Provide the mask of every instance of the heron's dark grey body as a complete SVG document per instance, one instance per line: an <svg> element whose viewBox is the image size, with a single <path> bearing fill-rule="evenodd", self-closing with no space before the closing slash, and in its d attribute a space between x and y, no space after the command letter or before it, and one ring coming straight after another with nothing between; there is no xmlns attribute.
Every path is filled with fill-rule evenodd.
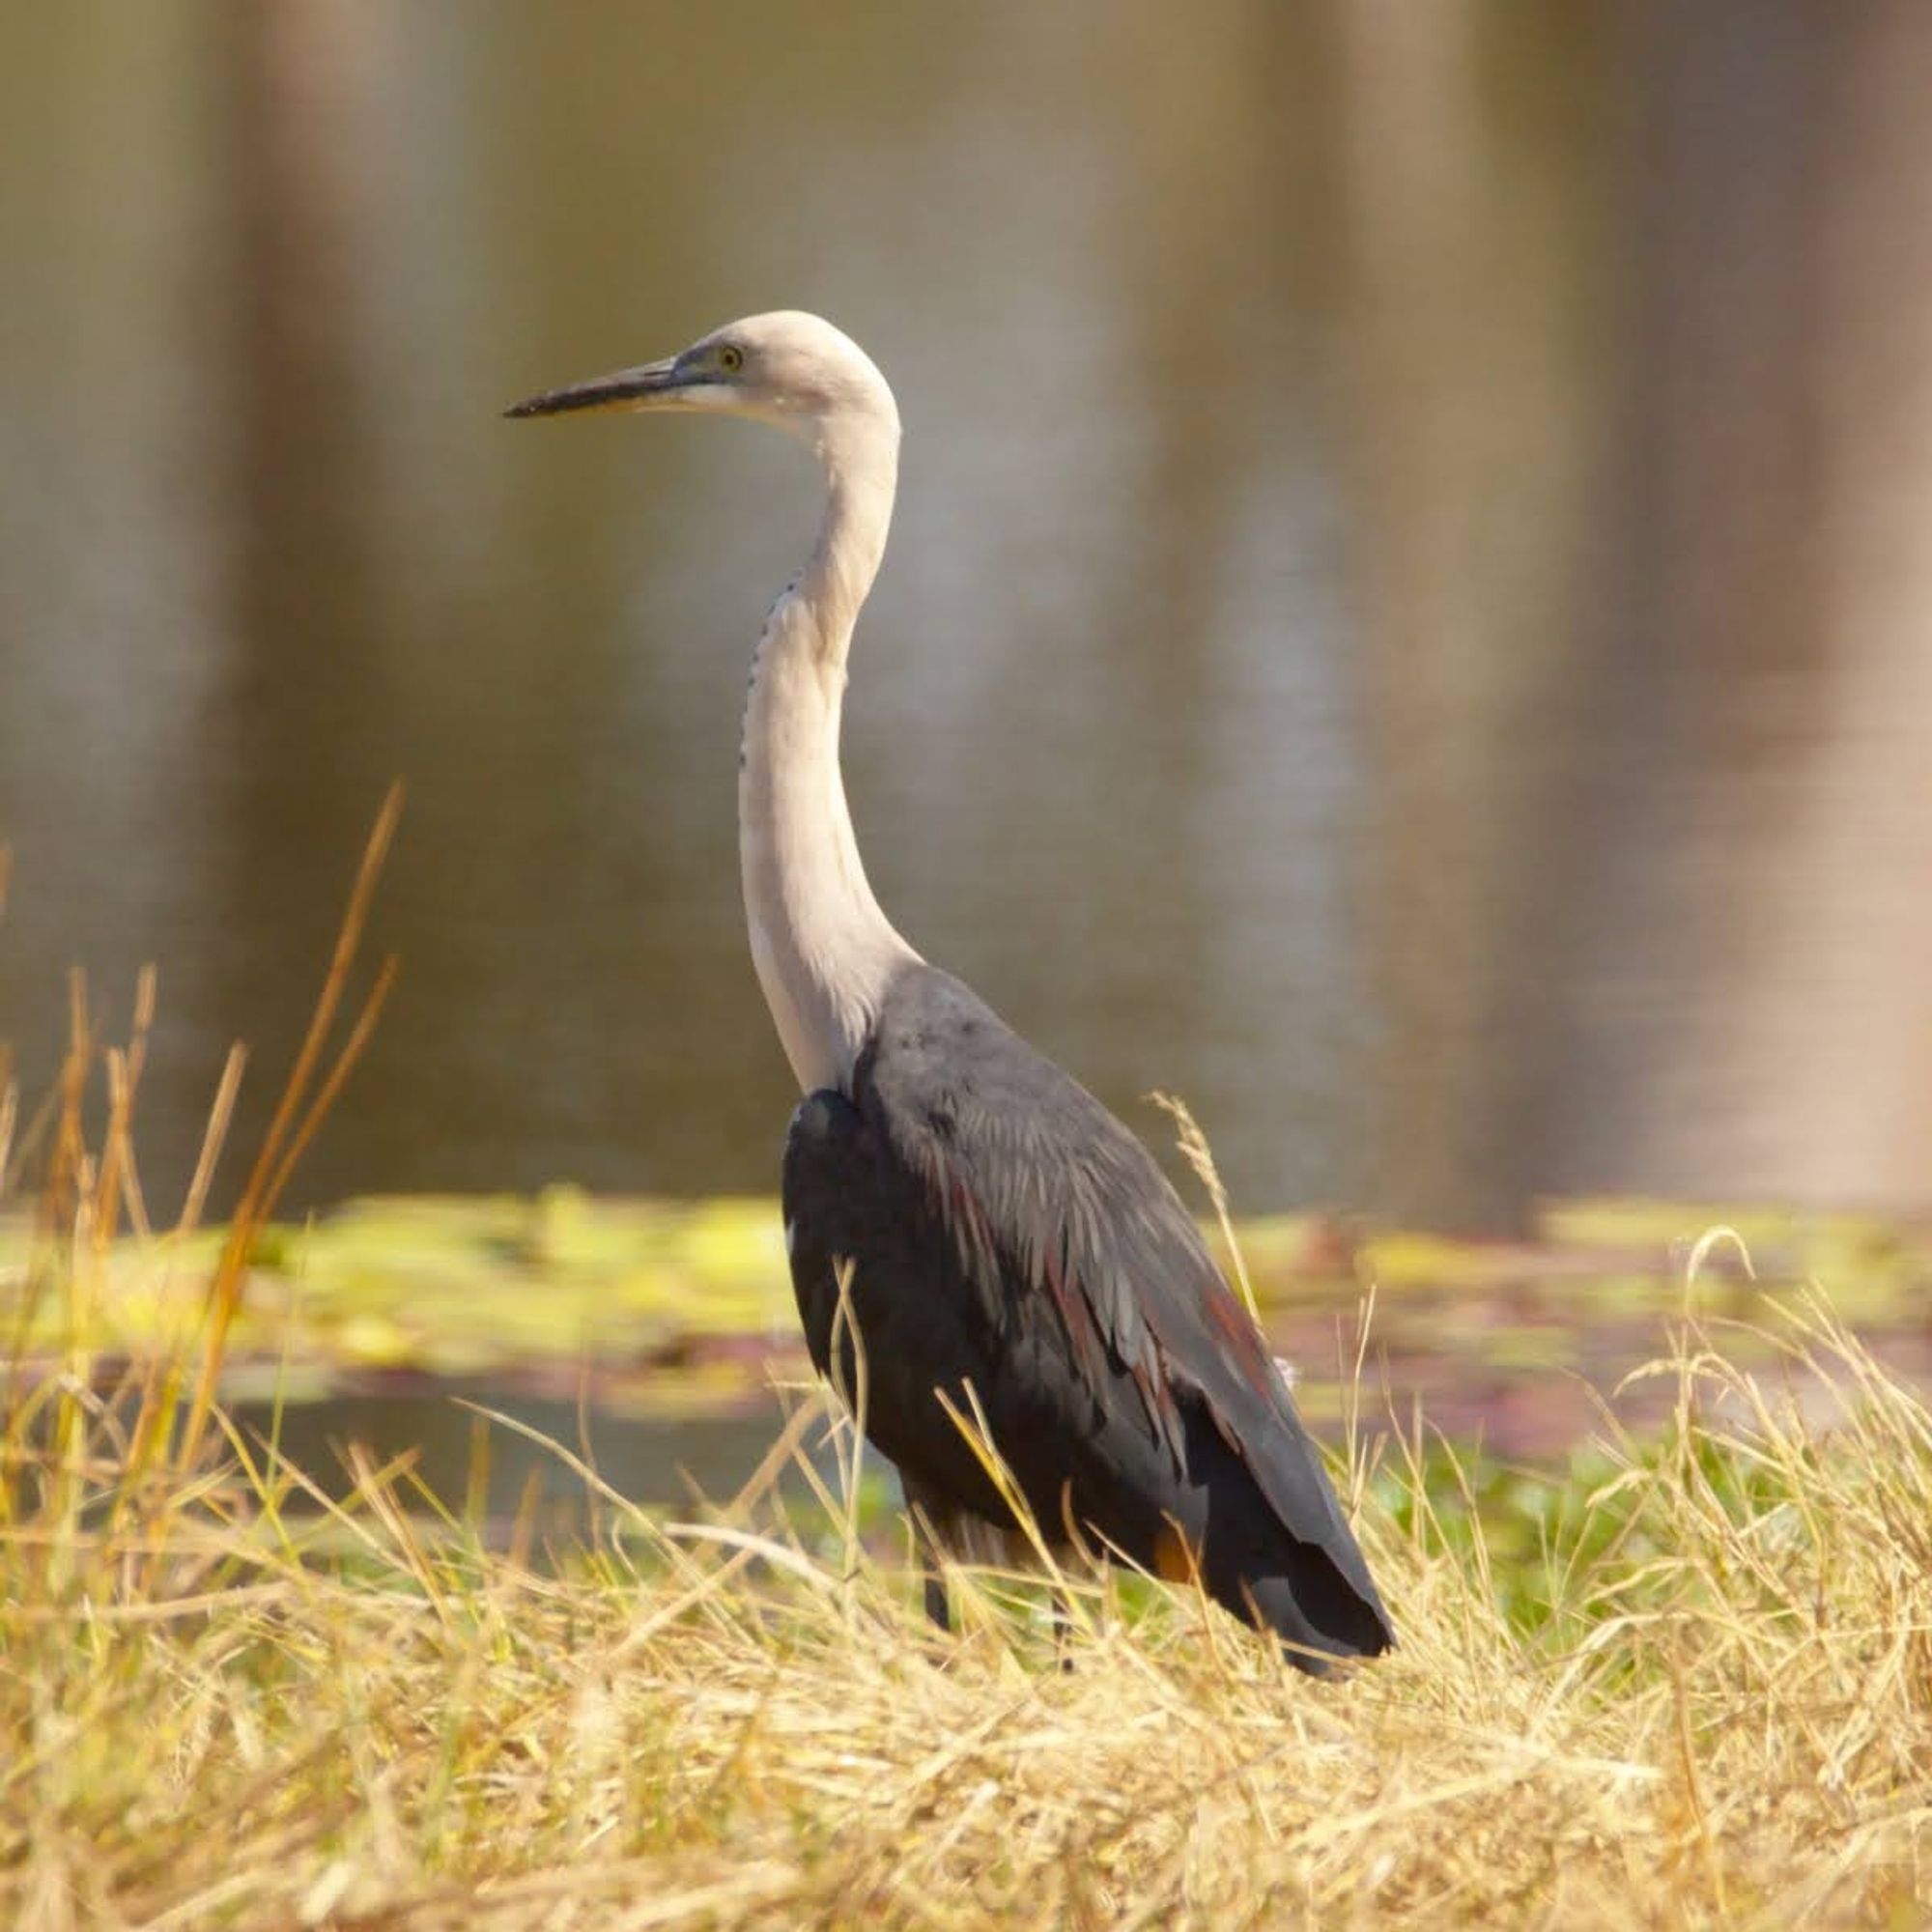
<svg viewBox="0 0 1932 1932"><path fill-rule="evenodd" d="M944 1389L966 1414L962 1386L972 1384L997 1448L1044 1533L1064 1541L1069 1529L1149 1570L1173 1575L1181 1544L1212 1597L1300 1648L1332 1656L1378 1654L1392 1641L1380 1601L1276 1365L1219 1273L1182 1205L1141 1143L1078 1084L1023 1041L955 978L919 962L894 979L846 1093L815 1092L795 1112L784 1155L783 1208L798 1302L814 1364L830 1375L840 1260L851 1262L849 1300L866 1353L867 1435L900 1469L910 1495L942 1520L956 1514L1010 1527L1010 1512L934 1392ZM856 1368L848 1343L837 1374L851 1391Z"/></svg>

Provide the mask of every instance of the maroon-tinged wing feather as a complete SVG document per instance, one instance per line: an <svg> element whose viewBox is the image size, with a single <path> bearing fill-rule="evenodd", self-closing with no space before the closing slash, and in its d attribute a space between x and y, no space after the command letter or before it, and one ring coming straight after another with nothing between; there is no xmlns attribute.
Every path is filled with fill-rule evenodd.
<svg viewBox="0 0 1932 1932"><path fill-rule="evenodd" d="M1380 1601L1281 1375L1253 1322L1232 1294L1179 1199L1142 1144L1084 1089L1020 1039L961 983L930 967L905 974L889 994L873 1040L853 1080L856 1107L922 1185L990 1319L1017 1326L1037 1314L1014 1302L1015 1286L1050 1306L1071 1361L1095 1405L1107 1403L1124 1376L1139 1405L1140 1424L1179 1472L1187 1453L1184 1407L1199 1405L1290 1537L1322 1550L1364 1609L1387 1632Z"/></svg>

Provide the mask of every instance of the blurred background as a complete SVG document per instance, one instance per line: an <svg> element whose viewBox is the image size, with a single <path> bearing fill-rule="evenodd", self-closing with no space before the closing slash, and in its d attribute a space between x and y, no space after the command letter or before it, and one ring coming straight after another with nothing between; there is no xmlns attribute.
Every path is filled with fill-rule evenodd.
<svg viewBox="0 0 1932 1932"><path fill-rule="evenodd" d="M508 425L497 412L527 391L670 351L735 313L794 304L827 312L875 353L909 424L895 540L855 655L847 775L874 886L903 930L1157 1139L1147 1089L1189 1096L1246 1211L1321 1204L1463 1228L1510 1228L1543 1193L1624 1190L1915 1208L1932 1190L1932 11L1915 2L1334 0L918 8L894 0L697 7L67 0L0 16L0 825L15 869L0 948L0 1016L32 1091L57 1065L71 962L118 1018L143 960L159 964L160 1011L136 1135L157 1217L179 1197L229 1039L252 1047L240 1143L260 1123L308 1011L361 839L391 776L411 796L372 937L403 957L403 982L289 1205L379 1190L769 1191L793 1095L745 953L734 862L734 737L750 644L816 517L810 458L765 434L695 422Z"/></svg>

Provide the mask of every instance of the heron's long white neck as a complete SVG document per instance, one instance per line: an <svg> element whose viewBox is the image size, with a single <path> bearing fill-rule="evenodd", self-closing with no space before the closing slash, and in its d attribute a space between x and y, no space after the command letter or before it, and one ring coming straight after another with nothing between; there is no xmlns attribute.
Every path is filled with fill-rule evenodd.
<svg viewBox="0 0 1932 1932"><path fill-rule="evenodd" d="M783 1048L803 1090L849 1086L852 1070L894 972L919 957L889 923L869 889L856 843L839 768L838 736L851 631L883 554L896 482L896 422L857 422L820 434L818 445L828 474L828 500L818 542L804 571L772 609L754 659L743 727L739 787L741 874L754 965Z"/></svg>

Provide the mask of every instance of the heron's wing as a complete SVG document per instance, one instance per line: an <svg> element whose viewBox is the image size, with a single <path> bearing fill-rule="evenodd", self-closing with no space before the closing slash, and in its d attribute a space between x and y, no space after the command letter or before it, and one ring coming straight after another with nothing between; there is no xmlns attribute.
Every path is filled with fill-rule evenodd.
<svg viewBox="0 0 1932 1932"><path fill-rule="evenodd" d="M926 1212L949 1239L958 1275L993 1321L1022 1328L1049 1307L1080 1383L1094 1404L1116 1413L1128 1388L1144 1428L1179 1469L1190 1453L1189 1410L1203 1411L1292 1538L1322 1549L1360 1600L1381 1617L1379 1599L1281 1374L1255 1325L1225 1284L1191 1217L1144 1146L1079 1084L1019 1038L960 981L924 967L895 984L854 1080L855 1106L919 1190Z"/></svg>

